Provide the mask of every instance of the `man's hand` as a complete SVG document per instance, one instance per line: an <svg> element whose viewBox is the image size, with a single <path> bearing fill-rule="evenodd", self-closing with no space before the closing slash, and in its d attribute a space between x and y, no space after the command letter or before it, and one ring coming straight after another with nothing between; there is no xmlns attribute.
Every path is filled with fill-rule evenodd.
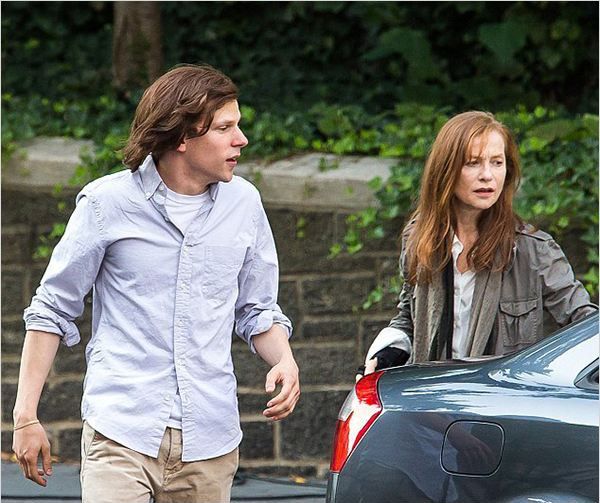
<svg viewBox="0 0 600 503"><path fill-rule="evenodd" d="M52 470L50 445L45 431L41 424L36 423L14 431L13 438L13 449L25 477L42 486L46 487L47 481L43 476L52 476ZM42 470L38 466L38 459L41 454ZM14 425L18 428L18 424Z"/></svg>
<svg viewBox="0 0 600 503"><path fill-rule="evenodd" d="M298 367L294 359L285 328L275 323L269 330L254 336L253 340L256 351L272 368L266 376L265 389L267 393L272 394L275 390L278 383L282 385L281 391L267 403L267 408L263 412L264 416L274 421L280 420L288 416L294 409L300 395L299 374Z"/></svg>
<svg viewBox="0 0 600 503"><path fill-rule="evenodd" d="M289 415L294 409L300 395L299 376L298 368L291 354L288 358L283 359L270 370L266 376L265 389L268 394L272 394L275 390L278 383L282 385L281 391L267 403L267 409L263 410L263 415L271 420L276 421L283 419Z"/></svg>

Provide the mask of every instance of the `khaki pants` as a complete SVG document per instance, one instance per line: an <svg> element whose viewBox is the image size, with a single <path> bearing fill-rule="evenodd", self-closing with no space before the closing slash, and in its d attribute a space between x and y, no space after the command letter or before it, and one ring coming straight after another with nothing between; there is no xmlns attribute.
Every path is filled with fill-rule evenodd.
<svg viewBox="0 0 600 503"><path fill-rule="evenodd" d="M227 454L213 459L182 463L181 458L182 446L180 430L167 428L157 459L141 454L104 437L84 422L81 446L82 453L81 468L82 503L180 503L229 503L232 483L238 464L238 448Z"/></svg>

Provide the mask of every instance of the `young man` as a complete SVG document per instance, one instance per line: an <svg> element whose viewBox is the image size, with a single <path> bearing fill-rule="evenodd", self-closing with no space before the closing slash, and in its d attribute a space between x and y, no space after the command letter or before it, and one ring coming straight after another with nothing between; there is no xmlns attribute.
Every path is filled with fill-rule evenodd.
<svg viewBox="0 0 600 503"><path fill-rule="evenodd" d="M85 295L93 288L92 337L86 349L87 368L82 403L83 420L81 481L83 502L206 502L229 502L231 485L238 463L238 446L242 438L231 355L232 328L272 367L266 377L265 391L271 394L279 383L282 390L268 402L263 415L274 421L290 415L300 395L298 372L288 341L292 325L277 306L278 266L273 237L257 190L249 183L232 175L241 151L249 143L239 127L240 115L235 84L227 77L211 67L185 65L169 71L148 88L139 102L123 161L130 169L90 182L77 197L77 205L30 306L25 311L26 330L14 416L14 450L26 477L43 486L51 472L50 448L47 436L36 415L40 394L60 342L72 347L81 339L74 320L83 313Z"/></svg>

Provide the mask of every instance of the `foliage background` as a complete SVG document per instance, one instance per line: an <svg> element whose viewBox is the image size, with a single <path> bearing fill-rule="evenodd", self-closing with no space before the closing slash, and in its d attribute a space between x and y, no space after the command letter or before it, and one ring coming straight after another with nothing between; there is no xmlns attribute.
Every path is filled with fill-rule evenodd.
<svg viewBox="0 0 600 503"><path fill-rule="evenodd" d="M563 240L575 235L582 238L588 249L588 271L583 279L592 293L598 289L598 4L594 2L161 2L165 69L177 63L205 61L221 69L240 84L244 129L252 140L248 155L272 157L308 150L348 154L363 153L401 158L388 182L372 181L382 205L351 216L345 241L332 249L332 254L360 251L365 240L381 238L391 231L387 223L408 212L430 144L442 122L455 113L472 107L493 111L518 133L524 165L524 182L517 202L522 215ZM111 45L113 14L111 2L2 2L2 152L9 156L17 142L38 135L61 135L95 139L99 149L81 164L79 183L120 168L118 152L142 89L116 94L111 85ZM60 222L53 234L60 235Z"/></svg>

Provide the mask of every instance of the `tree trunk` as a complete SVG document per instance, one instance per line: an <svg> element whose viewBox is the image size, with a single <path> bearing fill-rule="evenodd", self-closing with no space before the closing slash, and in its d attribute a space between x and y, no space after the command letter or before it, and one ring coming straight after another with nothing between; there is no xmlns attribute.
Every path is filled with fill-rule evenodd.
<svg viewBox="0 0 600 503"><path fill-rule="evenodd" d="M113 53L112 64L113 85L121 94L128 95L131 90L146 86L160 75L162 71L162 51L161 42L162 38L160 12L160 2L130 1L132 2L114 2L114 11Z"/></svg>

